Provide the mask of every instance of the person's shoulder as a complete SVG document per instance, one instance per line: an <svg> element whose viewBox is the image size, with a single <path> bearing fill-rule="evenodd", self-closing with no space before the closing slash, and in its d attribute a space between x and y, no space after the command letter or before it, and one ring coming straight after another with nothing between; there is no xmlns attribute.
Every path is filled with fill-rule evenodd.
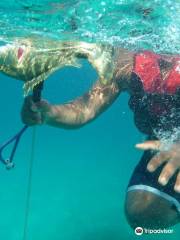
<svg viewBox="0 0 180 240"><path fill-rule="evenodd" d="M122 82L122 80L129 81L131 77L132 72L134 63L134 58L135 52L129 50L124 48L117 48L116 51L116 62L115 73L115 77L118 82Z"/></svg>

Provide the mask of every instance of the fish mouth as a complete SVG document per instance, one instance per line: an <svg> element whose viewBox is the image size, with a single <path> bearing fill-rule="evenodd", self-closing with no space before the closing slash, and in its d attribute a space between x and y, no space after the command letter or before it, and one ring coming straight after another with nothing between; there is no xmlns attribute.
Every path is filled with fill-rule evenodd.
<svg viewBox="0 0 180 240"><path fill-rule="evenodd" d="M45 54L45 57L49 57L48 53L49 54L53 52L59 56L57 62L54 63L49 70L45 72L40 75L35 77L29 81L25 82L23 88L24 92L24 96L28 95L30 91L33 91L34 87L43 81L44 81L54 72L67 66L71 66L79 68L82 66L79 63L79 58L86 58L92 66L97 72L99 80L102 84L106 84L112 81L114 69L113 52L113 48L110 46L100 44L81 42L62 42L54 49L42 50L42 54Z"/></svg>

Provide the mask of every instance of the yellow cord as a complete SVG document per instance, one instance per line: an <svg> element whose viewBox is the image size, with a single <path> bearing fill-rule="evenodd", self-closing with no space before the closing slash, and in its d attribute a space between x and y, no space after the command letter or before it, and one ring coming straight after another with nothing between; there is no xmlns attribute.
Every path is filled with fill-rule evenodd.
<svg viewBox="0 0 180 240"><path fill-rule="evenodd" d="M36 127L33 127L32 136L32 142L31 147L30 160L29 169L28 180L27 195L26 202L25 215L25 219L23 235L23 240L26 240L28 236L28 228L30 209L31 196L32 190L32 177L33 167L35 151L35 145L36 131Z"/></svg>

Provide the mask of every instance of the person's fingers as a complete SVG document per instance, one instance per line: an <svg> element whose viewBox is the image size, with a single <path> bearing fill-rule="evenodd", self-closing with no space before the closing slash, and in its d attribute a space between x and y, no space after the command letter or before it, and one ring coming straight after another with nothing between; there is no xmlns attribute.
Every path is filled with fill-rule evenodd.
<svg viewBox="0 0 180 240"><path fill-rule="evenodd" d="M142 150L160 150L161 146L161 142L157 140L153 141L146 141L143 143L136 144L135 147Z"/></svg>
<svg viewBox="0 0 180 240"><path fill-rule="evenodd" d="M23 110L25 111L26 110L34 112L44 112L49 111L50 107L50 103L49 105L48 101L44 100L42 100L38 102L35 103L33 100L33 97L31 96L27 96L24 100Z"/></svg>
<svg viewBox="0 0 180 240"><path fill-rule="evenodd" d="M25 103L31 102L33 98L30 94L29 96L25 97L24 100Z"/></svg>
<svg viewBox="0 0 180 240"><path fill-rule="evenodd" d="M36 107L38 111L45 112L49 111L50 107L50 104L45 100L41 100L41 101L36 103Z"/></svg>
<svg viewBox="0 0 180 240"><path fill-rule="evenodd" d="M35 103L33 101L33 97L32 96L28 96L24 99L23 110L24 111L29 110L27 111L37 112L37 108Z"/></svg>
<svg viewBox="0 0 180 240"><path fill-rule="evenodd" d="M170 179L174 174L177 168L176 169L176 165L171 162L170 162L166 164L161 173L158 179L158 181L162 186L163 184L163 186L167 184Z"/></svg>
<svg viewBox="0 0 180 240"><path fill-rule="evenodd" d="M40 101L35 103L32 96L29 96L25 98L24 103L21 110L21 118L23 123L28 125L43 124L45 119L45 112L46 114L49 110L50 111L51 106L47 101L43 100Z"/></svg>
<svg viewBox="0 0 180 240"><path fill-rule="evenodd" d="M42 117L40 113L35 113L27 111L25 112L23 112L22 117L22 119L23 123L28 125L41 124L42 122Z"/></svg>
<svg viewBox="0 0 180 240"><path fill-rule="evenodd" d="M24 105L29 106L31 106L33 104L33 100L32 96L27 96L24 100Z"/></svg>
<svg viewBox="0 0 180 240"><path fill-rule="evenodd" d="M41 118L33 117L35 118L31 118L25 119L24 123L28 125L33 125L42 124L42 122Z"/></svg>
<svg viewBox="0 0 180 240"><path fill-rule="evenodd" d="M155 155L150 161L147 166L147 170L150 172L154 172L162 163L168 160L170 156L169 156L167 152L160 152L160 153Z"/></svg>
<svg viewBox="0 0 180 240"><path fill-rule="evenodd" d="M41 122L41 114L37 114L35 113L30 116L30 117L32 120L33 121L39 123Z"/></svg>
<svg viewBox="0 0 180 240"><path fill-rule="evenodd" d="M174 188L175 191L179 193L180 193L180 171L177 176L176 181Z"/></svg>

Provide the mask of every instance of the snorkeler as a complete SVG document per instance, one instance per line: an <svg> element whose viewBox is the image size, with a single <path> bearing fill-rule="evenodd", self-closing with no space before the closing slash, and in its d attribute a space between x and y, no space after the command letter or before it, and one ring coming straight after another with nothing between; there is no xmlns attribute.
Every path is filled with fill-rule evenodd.
<svg viewBox="0 0 180 240"><path fill-rule="evenodd" d="M91 121L101 114L114 102L121 92L126 91L130 94L129 106L134 113L135 124L141 132L147 135L147 141L141 144L137 144L137 147L145 151L139 163L136 167L128 185L125 206L125 211L129 224L135 229L137 226L150 228L167 227L179 223L180 218L180 147L178 131L180 124L180 56L166 55L159 55L149 51L131 52L127 50L103 45L83 43L68 43L49 44L47 50L40 50L39 46L33 42L29 43L23 42L19 42L12 46L5 47L0 52L0 57L1 71L25 82L24 88L26 96L38 83L44 80L55 70L66 65L77 65L76 59L80 57L87 58L98 72L99 78L92 88L87 93L71 102L65 104L53 105L44 100L34 104L31 96L26 97L22 109L22 121L26 124L31 126L37 124L46 124L57 127L71 129L80 127ZM166 144L168 139L162 140L163 133L169 137L173 134L176 136L172 144Z"/></svg>

